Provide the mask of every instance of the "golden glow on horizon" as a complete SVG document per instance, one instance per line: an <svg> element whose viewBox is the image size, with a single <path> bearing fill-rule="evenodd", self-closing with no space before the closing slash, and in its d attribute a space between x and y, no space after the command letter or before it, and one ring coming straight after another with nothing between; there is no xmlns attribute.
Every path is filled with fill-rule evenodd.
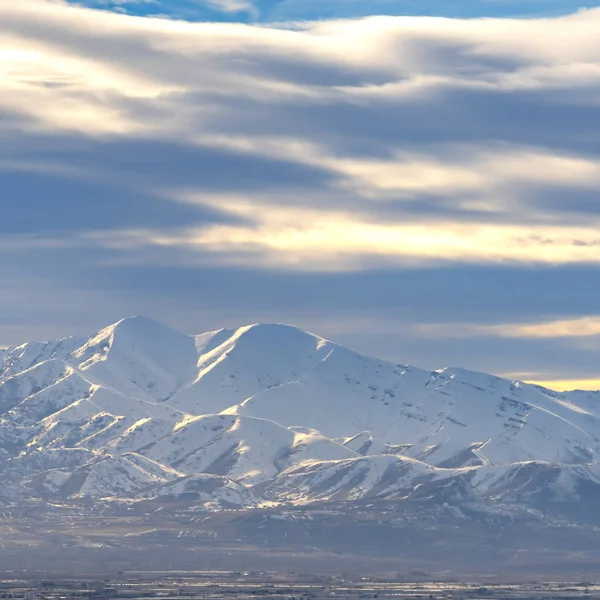
<svg viewBox="0 0 600 600"><path fill-rule="evenodd" d="M535 323L476 324L465 323L437 324L422 324L413 326L415 330L426 335L436 335L448 337L491 337L514 338L579 338L600 336L600 315L589 315L570 319L565 319Z"/></svg>
<svg viewBox="0 0 600 600"><path fill-rule="evenodd" d="M564 380L529 380L524 382L542 386L557 391L571 391L575 390L596 391L600 390L600 379L568 379Z"/></svg>

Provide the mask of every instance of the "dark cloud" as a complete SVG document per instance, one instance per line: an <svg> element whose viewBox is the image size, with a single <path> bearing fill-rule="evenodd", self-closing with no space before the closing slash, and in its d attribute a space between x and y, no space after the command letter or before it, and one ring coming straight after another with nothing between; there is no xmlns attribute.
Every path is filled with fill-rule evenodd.
<svg viewBox="0 0 600 600"><path fill-rule="evenodd" d="M432 368L454 365L504 374L529 372L545 374L549 379L597 377L599 347L581 348L568 339L507 339L485 336L455 339L421 334L410 329L413 323L464 323L535 322L595 313L600 286L600 270L582 267L542 270L465 268L390 271L354 274L297 274L214 268L85 268L80 264L91 257L84 255L73 265L66 254L55 253L35 262L45 276L30 277L26 286L21 272L14 289L11 303L6 291L0 294L1 326L5 343L16 343L25 339L86 333L128 314L144 313L189 332L236 326L259 320L291 322L373 355Z"/></svg>

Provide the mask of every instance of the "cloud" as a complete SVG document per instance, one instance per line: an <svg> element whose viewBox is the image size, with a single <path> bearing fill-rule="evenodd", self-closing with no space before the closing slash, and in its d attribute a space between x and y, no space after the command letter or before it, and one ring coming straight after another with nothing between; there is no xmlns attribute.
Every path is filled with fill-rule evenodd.
<svg viewBox="0 0 600 600"><path fill-rule="evenodd" d="M250 2L243 0L210 0L208 4L221 11L228 13L234 13L245 12L249 13L254 17L258 16L258 9Z"/></svg>
<svg viewBox="0 0 600 600"><path fill-rule="evenodd" d="M430 335L454 337L460 338L476 336L489 337L546 339L544 338L576 338L600 336L600 316L592 315L582 317L533 323L511 323L492 325L483 325L468 323L460 324L456 323L450 324L422 324L414 326L419 333Z"/></svg>
<svg viewBox="0 0 600 600"><path fill-rule="evenodd" d="M335 336L370 353L438 367L452 360L475 368L510 371L525 358L535 373L570 351L567 368L578 379L593 379L597 354L579 347L575 353L568 336L548 350L547 338L519 328L520 337L508 337L505 329L465 336L458 351L450 330L418 331L419 323L464 324L466 328L579 320L594 313L598 288L600 204L597 195L600 173L600 51L597 44L600 10L589 10L562 17L519 20L378 17L288 24L195 23L113 14L56 1L0 2L0 136L0 181L5 199L0 226L0 245L15 271L0 292L2 312L22 315L1 327L12 342L32 316L64 333L77 306L84 305L76 325L84 328L86 311L98 313L94 326L127 313L145 312L168 321L174 307L184 329L201 329L256 320L287 320ZM46 296L65 310L44 308Z"/></svg>
<svg viewBox="0 0 600 600"><path fill-rule="evenodd" d="M507 262L553 264L600 262L600 234L588 228L506 226L438 221L389 224L370 221L368 214L361 217L341 212L263 204L242 198L221 197L204 200L207 205L244 221L240 224L222 224L166 231L158 229L141 229L112 231L98 231L85 235L85 240L132 252L154 247L186 250L201 257L212 256L214 261L234 264L318 271L359 270L378 264L402 264L415 266L446 262L497 263Z"/></svg>
<svg viewBox="0 0 600 600"><path fill-rule="evenodd" d="M159 145L177 144L202 162L212 153L222 156L215 168L224 174L220 185L169 185L171 163L155 164L156 174L125 173L122 186L127 192L181 205L182 198L218 220L198 217L196 225L135 224L121 228L88 227L70 239L75 247L86 243L124 251L173 248L189 254L187 261L331 271L441 262L551 264L600 262L600 212L592 201L585 210L569 210L570 203L591 195L600 182L600 148L591 132L600 115L600 54L596 42L600 9L559 18L532 20L464 20L378 17L359 20L305 23L294 28L181 22L130 17L37 0L23 4L0 3L0 15L8 34L1 42L0 55L6 67L0 86L0 109L6 114L2 127L17 137L17 151L29 153L27 136L75 136L97 145L137 144L142 155ZM261 161L271 170L250 194L245 187L249 164ZM478 115L496 105L495 131L480 139ZM113 181L118 167L101 155L97 166L106 180ZM537 123L536 102L542 112L550 105L563 121ZM278 172L304 169L308 176L301 180L278 180ZM592 121L563 128L584 109ZM560 211L546 201L561 189ZM99 176L88 168L77 175L92 181ZM165 186L148 185L153 177L165 179ZM368 125L383 116L387 121L370 130ZM142 260L155 260L156 252L148 252ZM326 120L333 110L341 121ZM73 167L55 163L56 169Z"/></svg>

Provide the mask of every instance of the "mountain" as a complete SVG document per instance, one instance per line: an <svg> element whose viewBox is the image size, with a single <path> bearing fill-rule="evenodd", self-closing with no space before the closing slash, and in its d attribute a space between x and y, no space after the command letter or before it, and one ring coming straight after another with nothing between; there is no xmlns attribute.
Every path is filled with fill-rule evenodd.
<svg viewBox="0 0 600 600"><path fill-rule="evenodd" d="M600 392L560 392L454 367L431 371L368 357L315 335L287 325L261 324L188 336L142 316L121 320L86 338L69 338L48 342L29 342L0 353L0 500L19 506L53 506L55 502L85 503L89 510L146 507L150 501L177 503L195 511L260 510L335 505L336 514L358 504L393 503L393 511L406 511L418 505L436 513L434 519L466 519L468 514L536 518L540 525L584 523L596 527L600 492Z"/></svg>

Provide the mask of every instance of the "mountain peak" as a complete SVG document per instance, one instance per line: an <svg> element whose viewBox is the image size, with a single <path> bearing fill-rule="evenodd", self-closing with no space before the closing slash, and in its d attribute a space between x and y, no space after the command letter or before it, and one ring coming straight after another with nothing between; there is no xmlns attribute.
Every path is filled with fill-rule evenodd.
<svg viewBox="0 0 600 600"><path fill-rule="evenodd" d="M600 412L596 395L554 394L544 389L457 367L430 371L392 363L365 356L289 324L263 322L190 336L139 314L119 320L86 339L26 345L9 351L0 368L0 474L14 487L39 476L40 494L49 486L58 498L75 481L86 481L91 494L141 494L148 498L207 483L207 495L224 494L231 484L234 504L250 502L245 495L249 485L259 485L278 502L394 496L427 483L426 493L468 485L475 495L512 487L513 466L531 461L564 471L568 464L576 477L558 478L557 486L575 486L580 477L600 485L600 474L587 466L600 463ZM530 470L514 471L521 478L530 475Z"/></svg>
<svg viewBox="0 0 600 600"><path fill-rule="evenodd" d="M240 338L251 339L253 342L262 341L269 343L286 342L291 342L295 340L307 339L316 340L324 340L321 337L293 325L281 323L258 322L247 326L243 326L236 330L236 337Z"/></svg>
<svg viewBox="0 0 600 600"><path fill-rule="evenodd" d="M158 333L175 332L181 335L185 335L180 332L150 317L142 315L133 315L124 318L102 329L102 331L109 330L114 332L119 331L125 331L137 334L142 334L146 332Z"/></svg>

